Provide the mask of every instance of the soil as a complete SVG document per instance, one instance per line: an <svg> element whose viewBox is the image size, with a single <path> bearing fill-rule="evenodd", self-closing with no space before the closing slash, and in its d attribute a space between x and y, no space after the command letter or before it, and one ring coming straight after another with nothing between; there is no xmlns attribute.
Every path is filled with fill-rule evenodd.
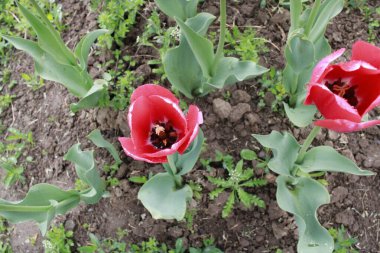
<svg viewBox="0 0 380 253"><path fill-rule="evenodd" d="M186 244L200 247L204 238L215 237L217 246L227 252L251 252L255 253L274 252L279 248L288 253L296 252L297 232L293 217L279 209L275 200L276 186L274 182L275 175L265 175L261 170L256 170L257 177L267 177L271 183L254 191L267 205L266 209L237 207L229 218L221 219L221 209L227 197L223 193L217 200L211 201L207 196L213 187L206 179L207 175L223 174L222 168L216 167L208 172L199 165L185 178L203 185L202 200L190 204L197 211L191 229L183 222L154 220L137 199L137 193L140 186L126 180L131 176L142 175L163 170L161 166L134 161L122 153L116 137L129 135L124 112L116 112L109 109L86 110L73 115L69 112L69 104L76 100L61 85L49 82L39 90L33 91L22 83L19 73L33 73L33 61L24 54L15 51L11 65L12 77L19 83L11 92L17 97L10 108L1 115L4 126L17 128L23 132L32 131L36 143L28 152L36 162L27 166L25 173L26 184L17 184L6 191L0 183L0 197L15 200L23 197L31 185L44 182L51 183L67 189L73 187L75 178L74 167L61 158L74 143L81 142L83 149L93 147L85 137L92 129L100 128L104 136L118 147L125 163L117 174L121 185L108 189L110 196L91 206L80 206L68 214L57 218L56 223L64 223L67 229L74 229L75 247L88 243L88 231L101 238L115 237L119 228L128 231L125 241L129 243L137 243L152 237L172 245L177 238L183 237ZM371 177L362 177L332 173L326 176L332 198L331 203L319 209L319 217L324 227L346 226L351 235L358 238L357 248L362 253L380 253L380 247L380 175L380 143L379 126L358 133L340 134L324 130L314 143L332 146L364 168L374 171L378 175ZM204 114L205 122L202 127L207 139L208 149L202 155L203 159L213 157L215 149L233 155L237 160L241 149L250 148L262 154L260 145L250 136L254 133L267 134L274 130L292 132L298 140L303 140L311 129L294 129L281 112L271 112L270 107L258 108L258 80L240 83L228 89L233 96L223 103L226 90L216 92L206 97L187 102L197 104ZM281 53L285 44L287 31L289 27L289 12L271 3L264 9L259 8L259 0L229 1L228 23L240 26L255 26L259 35L268 40L269 52L262 55L261 64L282 69L284 62ZM328 26L327 36L333 48L350 47L355 40L367 40L367 23L359 10L345 10ZM96 14L89 11L89 1L62 0L65 24L69 27L63 35L69 46L73 47L87 31L97 29ZM43 252L41 236L35 223L17 224L10 235L14 252ZM138 55L158 55L149 48L139 48L137 56L136 36L144 29L145 19L139 16L136 28L128 35L123 53L135 56L145 84L160 79L152 74L147 63L148 59ZM93 77L102 74L95 66L106 61L109 54L91 57L89 69ZM218 15L218 5L216 0L201 3L200 9ZM105 152L96 149L96 156L100 168L113 159ZM153 5L151 2L140 14L148 16ZM380 6L380 0L368 1L371 6ZM30 238L37 235L36 245L31 245ZM273 99L269 95L265 101L269 106ZM372 116L379 115L380 110L376 110ZM171 22L162 15L163 22ZM88 229L83 228L82 224L88 224ZM380 41L377 35L377 46Z"/></svg>

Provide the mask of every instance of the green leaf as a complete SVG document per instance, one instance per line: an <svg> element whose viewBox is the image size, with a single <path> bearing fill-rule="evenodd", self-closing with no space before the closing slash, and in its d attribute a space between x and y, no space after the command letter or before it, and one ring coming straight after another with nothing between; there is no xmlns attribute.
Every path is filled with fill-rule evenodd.
<svg viewBox="0 0 380 253"><path fill-rule="evenodd" d="M334 242L328 231L323 227L322 227L317 218L317 209L322 205L330 203L330 198L329 194L325 188L315 180L310 178L299 178L297 184L290 184L288 181L288 177L280 175L277 179L277 190L276 197L280 208L295 215L297 226L298 224L299 238L297 249L297 253L331 253L334 248Z"/></svg>
<svg viewBox="0 0 380 253"><path fill-rule="evenodd" d="M310 173L318 171L341 172L357 175L366 176L376 175L372 172L367 170L361 170L353 161L346 157L340 154L334 149L328 146L321 146L310 149L307 153L306 152L303 162L297 166L305 173Z"/></svg>
<svg viewBox="0 0 380 253"><path fill-rule="evenodd" d="M223 57L218 61L216 68L216 72L208 82L208 84L212 86L220 89L227 85L231 85L241 81L249 79L262 74L269 70L255 63L256 62L248 61L239 61L239 59L231 57Z"/></svg>
<svg viewBox="0 0 380 253"><path fill-rule="evenodd" d="M172 176L167 173L159 173L148 180L141 188L138 194L138 198L144 206L150 213L154 219L172 219L181 220L184 218L186 211L186 202L192 198L192 192L191 188L187 185L180 189L175 189L175 182Z"/></svg>
<svg viewBox="0 0 380 253"><path fill-rule="evenodd" d="M316 61L320 61L323 58L331 53L331 47L329 44L328 40L323 36L322 36L314 43L315 51L315 59Z"/></svg>
<svg viewBox="0 0 380 253"><path fill-rule="evenodd" d="M282 134L277 131L272 131L271 135L258 135L254 134L253 137L262 145L267 148L271 149L273 154L273 158L268 162L268 167L273 171L281 175L286 175L290 176L294 167L296 159L297 159L300 146L293 136L286 132Z"/></svg>
<svg viewBox="0 0 380 253"><path fill-rule="evenodd" d="M129 181L134 183L143 184L147 182L148 181L146 176L135 176L128 178Z"/></svg>
<svg viewBox="0 0 380 253"><path fill-rule="evenodd" d="M215 58L213 46L212 42L199 34L190 27L184 22L177 18L176 21L180 27L181 33L185 36L188 43L196 59L202 70L204 77L209 78L211 77L212 71L213 66Z"/></svg>
<svg viewBox="0 0 380 253"><path fill-rule="evenodd" d="M87 70L88 56L92 45L99 36L108 32L108 30L104 29L99 29L91 32L85 35L77 45L74 52L75 52L76 57L79 59L82 70Z"/></svg>
<svg viewBox="0 0 380 253"><path fill-rule="evenodd" d="M48 184L39 184L31 187L25 198L21 201L17 202L11 202L0 199L0 216L2 216L13 223L18 223L32 220L38 223L42 234L45 234L49 226L52 219L57 215L64 214L79 204L80 198L79 193L72 191L65 191Z"/></svg>
<svg viewBox="0 0 380 253"><path fill-rule="evenodd" d="M217 188L213 190L209 193L209 196L210 200L213 200L217 198L225 189L223 188Z"/></svg>
<svg viewBox="0 0 380 253"><path fill-rule="evenodd" d="M248 149L242 149L240 153L241 158L248 161L252 161L256 159L257 158L257 154L252 150Z"/></svg>
<svg viewBox="0 0 380 253"><path fill-rule="evenodd" d="M88 204L94 204L98 202L102 197L105 192L106 185L104 180L100 176L95 164L94 156L93 155L93 151L82 151L80 148L80 144L76 144L72 146L64 157L64 159L73 162L75 165L76 172L81 180L91 187L90 189L80 195L81 199Z"/></svg>
<svg viewBox="0 0 380 253"><path fill-rule="evenodd" d="M205 89L203 86L203 75L202 70L189 45L184 35L182 35L180 39L180 43L178 47L169 49L163 58L163 65L169 81L172 85L187 97L191 98L198 93L206 94L211 88ZM207 13L201 13L196 16L187 20L186 24L199 34L202 36L206 33L210 24L215 20L215 16ZM186 58L186 61L182 60Z"/></svg>
<svg viewBox="0 0 380 253"><path fill-rule="evenodd" d="M242 187L258 187L267 185L267 181L264 179L259 179L255 178L250 180L246 182L245 182L242 184L239 185Z"/></svg>
<svg viewBox="0 0 380 253"><path fill-rule="evenodd" d="M313 65L315 61L314 51L314 46L312 42L301 37L298 35L293 37L289 40L285 49L285 55L287 62L291 67L296 74L300 74L304 70L309 68Z"/></svg>
<svg viewBox="0 0 380 253"><path fill-rule="evenodd" d="M184 154L180 155L178 155L178 158L176 162L176 168L180 171L176 174L181 176L186 174L193 169L195 165L199 158L204 140L204 136L203 132L200 128L197 136L189 148L185 152Z"/></svg>
<svg viewBox="0 0 380 253"><path fill-rule="evenodd" d="M81 98L81 97L85 96L88 90L92 85L92 81L88 74L84 72L80 72L79 69L69 65L64 65L57 62L51 55L40 48L37 43L17 37L1 35L1 36L18 49L26 52L33 58L35 62L36 72L43 78L47 80L54 81L63 84L74 95Z"/></svg>
<svg viewBox="0 0 380 253"><path fill-rule="evenodd" d="M104 82L96 82L101 80L98 80L97 79L91 88L87 93L83 95L81 99L76 103L71 104L70 107L71 111L75 113L76 112L82 109L86 109L95 107L99 105L99 100L103 97L105 92L106 92L106 86Z"/></svg>
<svg viewBox="0 0 380 253"><path fill-rule="evenodd" d="M165 14L174 19L175 17L179 18L184 21L188 18L190 18L196 15L197 11L198 0L155 0L156 3L160 10L164 12Z"/></svg>
<svg viewBox="0 0 380 253"><path fill-rule="evenodd" d="M234 184L224 179L217 177L219 178L210 177L212 176L207 176L208 180L213 184L214 184L219 187L226 188L231 188L233 185Z"/></svg>
<svg viewBox="0 0 380 253"><path fill-rule="evenodd" d="M310 40L314 42L318 40L324 33L329 21L339 14L343 9L344 5L344 0L325 0L322 4L317 18L310 33Z"/></svg>
<svg viewBox="0 0 380 253"><path fill-rule="evenodd" d="M235 194L233 190L230 195L225 204L222 211L222 218L225 218L229 216L232 212L234 207L235 201Z"/></svg>
<svg viewBox="0 0 380 253"><path fill-rule="evenodd" d="M116 162L116 163L121 164L122 162L122 161L119 156L118 152L112 144L106 140L104 138L101 133L99 129L96 129L92 131L87 137L88 138L98 147L107 149L108 152L112 155Z"/></svg>
<svg viewBox="0 0 380 253"><path fill-rule="evenodd" d="M300 22L299 20L302 13L303 7L302 0L290 0L290 5L291 23L291 28L289 33L294 30L299 28L300 26Z"/></svg>
<svg viewBox="0 0 380 253"><path fill-rule="evenodd" d="M301 128L305 127L309 125L313 122L317 108L313 105L309 105L311 106L301 104L296 106L295 108L291 108L286 102L283 103L286 114L290 121L296 126Z"/></svg>
<svg viewBox="0 0 380 253"><path fill-rule="evenodd" d="M22 14L28 21L31 26L36 33L38 38L38 45L45 51L52 55L54 59L58 62L62 64L69 65L76 65L76 61L75 58L69 49L67 48L57 32L55 31L50 22L43 22L45 21L38 18L20 4L17 4ZM35 8L45 17L45 15L35 2L34 0L32 2Z"/></svg>

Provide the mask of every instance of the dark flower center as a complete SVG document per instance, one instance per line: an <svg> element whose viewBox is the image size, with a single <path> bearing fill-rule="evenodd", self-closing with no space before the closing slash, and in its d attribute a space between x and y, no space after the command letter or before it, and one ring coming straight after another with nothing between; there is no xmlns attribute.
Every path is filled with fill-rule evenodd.
<svg viewBox="0 0 380 253"><path fill-rule="evenodd" d="M178 135L176 130L175 130L170 122L166 122L168 123L155 123L151 131L150 138L152 145L159 149L164 149L171 148L172 145L177 141Z"/></svg>
<svg viewBox="0 0 380 253"><path fill-rule="evenodd" d="M356 96L356 87L352 85L348 82L342 81L341 77L339 79L331 83L330 84L327 80L325 84L328 88L331 91L335 94L345 99L349 104L355 108L358 104L358 100Z"/></svg>

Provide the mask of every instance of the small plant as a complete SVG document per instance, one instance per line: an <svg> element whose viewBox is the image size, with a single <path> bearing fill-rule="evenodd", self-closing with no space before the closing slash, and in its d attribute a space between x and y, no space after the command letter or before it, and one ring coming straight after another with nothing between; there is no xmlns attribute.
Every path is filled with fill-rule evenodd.
<svg viewBox="0 0 380 253"><path fill-rule="evenodd" d="M9 234L10 230L7 225L6 221L1 217L0 218L0 253L13 253L13 252L9 239Z"/></svg>
<svg viewBox="0 0 380 253"><path fill-rule="evenodd" d="M42 87L43 87L44 83L44 80L35 73L32 75L30 75L26 73L21 73L21 77L25 82L28 87L32 88L32 90L37 90Z"/></svg>
<svg viewBox="0 0 380 253"><path fill-rule="evenodd" d="M260 179L254 178L254 173L253 169L249 168L243 168L244 164L244 159L241 160L235 165L231 156L225 156L218 151L216 160L222 162L224 169L226 169L228 173L228 179L219 178L215 178L210 176L207 177L209 181L213 184L217 186L217 188L210 192L209 195L210 199L213 200L219 196L223 191L230 190L231 192L223 208L222 215L223 219L227 217L231 214L233 210L235 205L238 201L242 203L245 207L249 208L253 205L263 208L265 207L264 201L257 196L246 191L245 188L252 187L258 187L266 185L267 181L264 179Z"/></svg>
<svg viewBox="0 0 380 253"><path fill-rule="evenodd" d="M46 235L46 239L42 241L45 251L45 253L71 253L71 249L74 245L73 238L73 232L71 231L65 231L65 227L61 224L58 226L54 226L48 231Z"/></svg>
<svg viewBox="0 0 380 253"><path fill-rule="evenodd" d="M5 169L6 173L4 180L4 186L8 187L19 181L23 181L24 179L23 174L24 170L24 166L26 162L32 162L32 157L26 156L25 150L29 145L33 145L33 137L31 131L25 134L14 128L8 128L8 133L6 137L4 142L0 142L0 168ZM22 159L21 165L20 163L20 159Z"/></svg>
<svg viewBox="0 0 380 253"><path fill-rule="evenodd" d="M241 32L237 26L233 26L231 30L227 30L226 35L226 47L225 51L226 55L231 56L239 56L242 60L247 61L253 61L257 62L261 58L258 56L262 53L266 53L270 50L265 46L266 40L262 38L257 37L254 29L250 27Z"/></svg>
<svg viewBox="0 0 380 253"><path fill-rule="evenodd" d="M358 253L360 252L353 247L357 243L357 239L355 238L350 237L347 233L343 225L341 227L337 229L333 228L331 228L328 230L331 236L333 237L334 241L334 252L332 253Z"/></svg>
<svg viewBox="0 0 380 253"><path fill-rule="evenodd" d="M282 106L283 101L284 101L287 94L282 82L282 73L274 68L270 68L270 71L263 74L260 81L259 82L261 85L258 92L260 99L258 106L260 107L264 107L265 106L264 97L265 97L267 92L270 92L274 97L275 98L272 103L271 106L272 111L279 111Z"/></svg>
<svg viewBox="0 0 380 253"><path fill-rule="evenodd" d="M145 0L135 0L125 1L115 0L111 0L105 1L100 7L100 1L96 0L92 2L92 9L101 9L98 18L98 23L100 28L105 29L111 32L100 36L98 42L102 46L111 49L114 41L119 47L123 46L126 35L131 29L135 23L138 12L143 5Z"/></svg>
<svg viewBox="0 0 380 253"><path fill-rule="evenodd" d="M4 94L6 95L1 95L0 98L0 114L2 114L2 112L6 110L11 104L12 102L12 98L13 100L14 96L9 94Z"/></svg>

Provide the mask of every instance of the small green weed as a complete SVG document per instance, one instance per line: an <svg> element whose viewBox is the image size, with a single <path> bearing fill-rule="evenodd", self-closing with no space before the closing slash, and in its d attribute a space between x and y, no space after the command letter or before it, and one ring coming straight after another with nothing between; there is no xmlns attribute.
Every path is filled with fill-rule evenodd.
<svg viewBox="0 0 380 253"><path fill-rule="evenodd" d="M0 253L13 253L12 247L11 247L9 239L9 232L10 232L6 222L1 216L0 218Z"/></svg>
<svg viewBox="0 0 380 253"><path fill-rule="evenodd" d="M37 90L42 87L43 87L45 81L36 74L30 75L26 73L21 73L21 77L25 82L25 84L29 87L33 89L31 90Z"/></svg>
<svg viewBox="0 0 380 253"><path fill-rule="evenodd" d="M226 55L231 56L239 56L243 60L258 62L260 58L259 55L270 51L265 44L266 40L262 38L257 37L256 32L252 27L247 27L242 33L237 26L235 26L226 33L226 47L225 51Z"/></svg>
<svg viewBox="0 0 380 253"><path fill-rule="evenodd" d="M108 186L113 187L118 186L120 182L119 181L115 176L119 168L119 165L121 164L115 163L111 165L104 165L103 170L107 175L106 182Z"/></svg>
<svg viewBox="0 0 380 253"><path fill-rule="evenodd" d="M24 170L23 165L27 162L32 162L33 160L31 157L26 155L25 149L30 145L34 145L33 138L31 131L25 134L14 128L9 128L7 137L6 137L4 142L0 142L0 167L6 171L6 174L4 179L4 183L7 188L18 181L24 181L23 172ZM23 158L23 161L20 165L19 162L20 158Z"/></svg>
<svg viewBox="0 0 380 253"><path fill-rule="evenodd" d="M244 206L248 208L254 205L262 208L266 207L264 201L257 196L253 194L246 192L244 188L253 187L258 187L266 185L267 181L264 179L258 179L254 177L254 170L251 168L244 168L244 158L248 158L249 161L257 158L256 154L252 151L249 152L245 150L240 161L235 166L232 156L223 154L217 151L215 161L222 162L223 167L228 171L228 179L216 178L209 176L206 178L213 184L217 186L217 188L210 192L209 196L211 200L216 199L223 191L230 190L231 192L223 208L222 217L225 218L231 214L234 208L236 202L240 201Z"/></svg>
<svg viewBox="0 0 380 253"><path fill-rule="evenodd" d="M2 112L6 110L11 104L12 102L12 98L13 100L14 96L9 94L4 94L6 95L0 95L0 114L2 114Z"/></svg>
<svg viewBox="0 0 380 253"><path fill-rule="evenodd" d="M43 245L45 249L45 253L71 253L71 249L74 245L74 243L72 239L73 237L73 232L71 231L65 231L65 229L62 224L61 225L54 227L53 227L48 231L46 236L46 240L43 241Z"/></svg>
<svg viewBox="0 0 380 253"><path fill-rule="evenodd" d="M98 23L100 28L109 30L112 33L105 34L99 37L98 44L109 49L111 49L114 42L120 47L124 45L124 41L127 34L132 28L135 23L138 12L143 5L145 0L131 0L127 1L117 0L109 0L105 1L93 0L91 2L91 6L93 10L100 11L98 18Z"/></svg>
<svg viewBox="0 0 380 253"><path fill-rule="evenodd" d="M358 241L354 238L350 237L347 233L344 227L345 226L341 226L339 229L331 228L329 230L330 235L334 238L335 247L333 252L336 253L359 253L359 251L354 248L354 246L357 242Z"/></svg>
<svg viewBox="0 0 380 253"><path fill-rule="evenodd" d="M282 103L284 100L286 96L286 91L282 83L282 72L275 69L276 68L271 68L269 72L264 73L261 77L261 80L259 81L261 85L259 89L258 94L260 98L258 106L262 108L263 107L265 106L264 97L265 97L267 92L269 92L274 95L274 99L271 105L272 112L273 111L278 111L283 108Z"/></svg>

